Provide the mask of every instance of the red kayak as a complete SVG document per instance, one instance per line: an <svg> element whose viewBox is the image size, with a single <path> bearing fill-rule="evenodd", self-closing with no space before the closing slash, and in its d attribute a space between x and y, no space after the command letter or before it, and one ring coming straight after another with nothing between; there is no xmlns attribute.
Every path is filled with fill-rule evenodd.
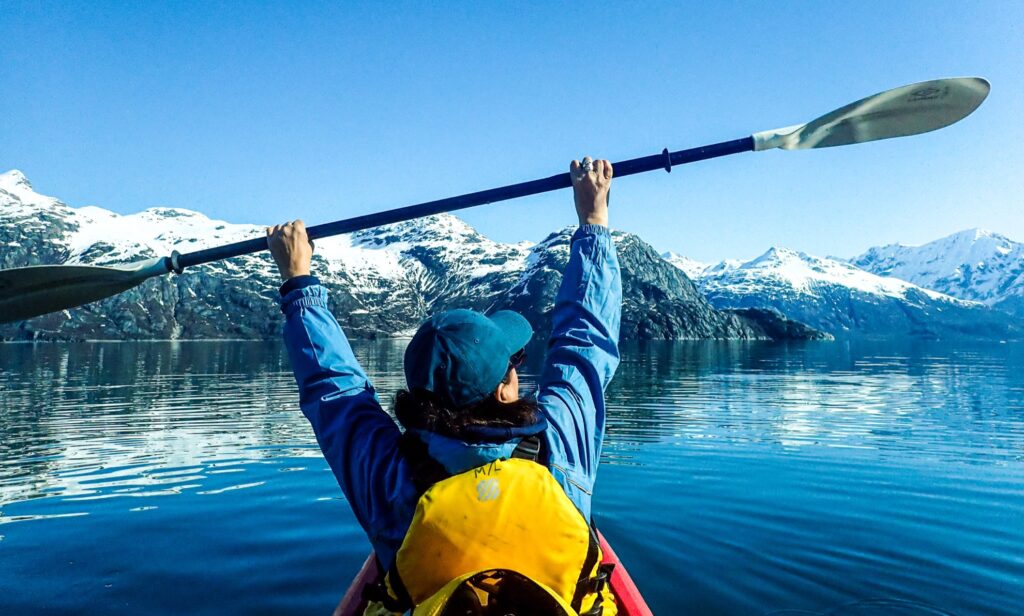
<svg viewBox="0 0 1024 616"><path fill-rule="evenodd" d="M611 577L610 586L617 603L619 616L652 616L652 613L625 567L599 530L598 537L603 556L603 563L615 563ZM360 616L367 605L361 596L363 586L378 579L379 573L375 557L372 552L368 557L334 612L332 616Z"/></svg>

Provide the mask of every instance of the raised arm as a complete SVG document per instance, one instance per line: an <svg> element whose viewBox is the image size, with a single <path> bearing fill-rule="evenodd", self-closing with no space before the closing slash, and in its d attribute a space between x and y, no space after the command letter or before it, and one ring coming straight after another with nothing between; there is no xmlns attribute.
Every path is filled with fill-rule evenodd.
<svg viewBox="0 0 1024 616"><path fill-rule="evenodd" d="M584 513L589 515L590 495L596 475L605 428L604 390L612 378L619 361L618 342L622 297L620 270L614 245L609 231L607 199L613 172L611 164L602 160L592 162L585 158L583 165L574 160L571 166L576 208L580 224L571 241L570 256L553 310L552 329L545 366L540 381L539 401L550 423L547 437L552 471Z"/></svg>
<svg viewBox="0 0 1024 616"><path fill-rule="evenodd" d="M395 515L390 500L404 480L397 447L399 431L395 423L382 409L369 379L357 361L349 343L327 305L327 291L310 272L312 247L301 221L267 229L269 246L285 281L281 289L281 308L285 315L284 340L299 389L301 409L311 424L323 453L359 521L372 539L378 536L382 529L392 526L390 516Z"/></svg>

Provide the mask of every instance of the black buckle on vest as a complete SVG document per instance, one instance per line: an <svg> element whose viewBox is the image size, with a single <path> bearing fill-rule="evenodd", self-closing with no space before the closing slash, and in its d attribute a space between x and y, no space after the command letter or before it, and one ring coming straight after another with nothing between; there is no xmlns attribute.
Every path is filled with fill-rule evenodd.
<svg viewBox="0 0 1024 616"><path fill-rule="evenodd" d="M539 460L541 448L541 442L539 437L535 435L522 439L511 454L512 458L526 459L535 462Z"/></svg>
<svg viewBox="0 0 1024 616"><path fill-rule="evenodd" d="M615 567L615 563L602 563L599 567L594 577L587 581L590 587L590 592L600 593L606 585L610 582L611 575Z"/></svg>
<svg viewBox="0 0 1024 616"><path fill-rule="evenodd" d="M610 578L616 563L601 563L595 575L584 583L588 588L588 592L596 594L595 601L591 609L581 613L580 616L602 616L604 607L601 593L606 585L610 583Z"/></svg>

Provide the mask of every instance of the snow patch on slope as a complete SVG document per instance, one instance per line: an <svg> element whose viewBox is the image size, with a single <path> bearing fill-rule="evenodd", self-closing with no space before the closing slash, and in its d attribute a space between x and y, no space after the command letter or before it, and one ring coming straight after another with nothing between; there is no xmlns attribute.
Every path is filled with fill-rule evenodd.
<svg viewBox="0 0 1024 616"><path fill-rule="evenodd" d="M165 256L176 250L184 253L247 239L263 234L263 229L255 225L235 224L210 219L201 214L178 208L152 208L135 214L121 215L93 205L75 209L74 221L78 223L78 231L71 234L67 239L72 261L78 261L95 246L102 245L102 262L136 259L141 251L146 251L155 256Z"/></svg>
<svg viewBox="0 0 1024 616"><path fill-rule="evenodd" d="M16 169L0 174L0 207L4 207L3 214L8 215L15 215L17 210L23 210L28 208L49 207L64 205L58 199L36 193L31 184L22 172Z"/></svg>
<svg viewBox="0 0 1024 616"><path fill-rule="evenodd" d="M711 264L703 262L670 251L662 254L662 258L685 273L690 280L697 280L702 274Z"/></svg>
<svg viewBox="0 0 1024 616"><path fill-rule="evenodd" d="M805 253L777 247L773 247L759 257L745 262L725 261L703 270L698 282L704 292L726 288L735 293L744 294L756 293L770 287L798 294L817 296L819 290L833 285L848 288L868 294L904 299L912 292L919 292L936 301L958 302L958 300L938 292L921 288L905 281L878 276L841 261L809 255Z"/></svg>
<svg viewBox="0 0 1024 616"><path fill-rule="evenodd" d="M502 244L484 237L462 220L449 213L323 239L316 241L315 257L330 273L342 275L351 291L386 292L418 281L420 291L432 288L464 287L482 278L517 274L525 267L532 243ZM212 219L200 213L182 208L156 207L125 216L97 206L71 208L56 199L36 193L21 171L13 170L0 175L0 208L5 222L31 229L42 226L39 215L45 211L58 215L66 224L54 241L67 247L67 262L109 264L171 254L175 250L185 253L263 236L265 227L249 224L238 224ZM253 261L252 267L267 265Z"/></svg>
<svg viewBox="0 0 1024 616"><path fill-rule="evenodd" d="M968 229L920 246L896 244L873 248L850 260L852 264L881 276L903 279L962 299L980 301L991 305L1015 296L1024 296L1024 245L997 233L982 229Z"/></svg>

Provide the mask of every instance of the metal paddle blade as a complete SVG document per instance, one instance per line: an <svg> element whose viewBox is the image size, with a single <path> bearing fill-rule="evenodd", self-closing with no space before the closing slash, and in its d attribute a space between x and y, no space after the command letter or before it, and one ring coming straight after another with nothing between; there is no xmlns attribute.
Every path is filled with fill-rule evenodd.
<svg viewBox="0 0 1024 616"><path fill-rule="evenodd" d="M755 150L778 148L796 150L840 146L925 133L951 125L973 112L986 99L991 87L985 79L972 77L932 80L904 86L873 95L833 111L806 124L767 131L754 134Z"/></svg>
<svg viewBox="0 0 1024 616"><path fill-rule="evenodd" d="M156 258L133 264L109 267L78 265L64 265L38 266L0 270L0 323L23 320L97 301L115 295L138 285L149 278L170 272L168 258Z"/></svg>

